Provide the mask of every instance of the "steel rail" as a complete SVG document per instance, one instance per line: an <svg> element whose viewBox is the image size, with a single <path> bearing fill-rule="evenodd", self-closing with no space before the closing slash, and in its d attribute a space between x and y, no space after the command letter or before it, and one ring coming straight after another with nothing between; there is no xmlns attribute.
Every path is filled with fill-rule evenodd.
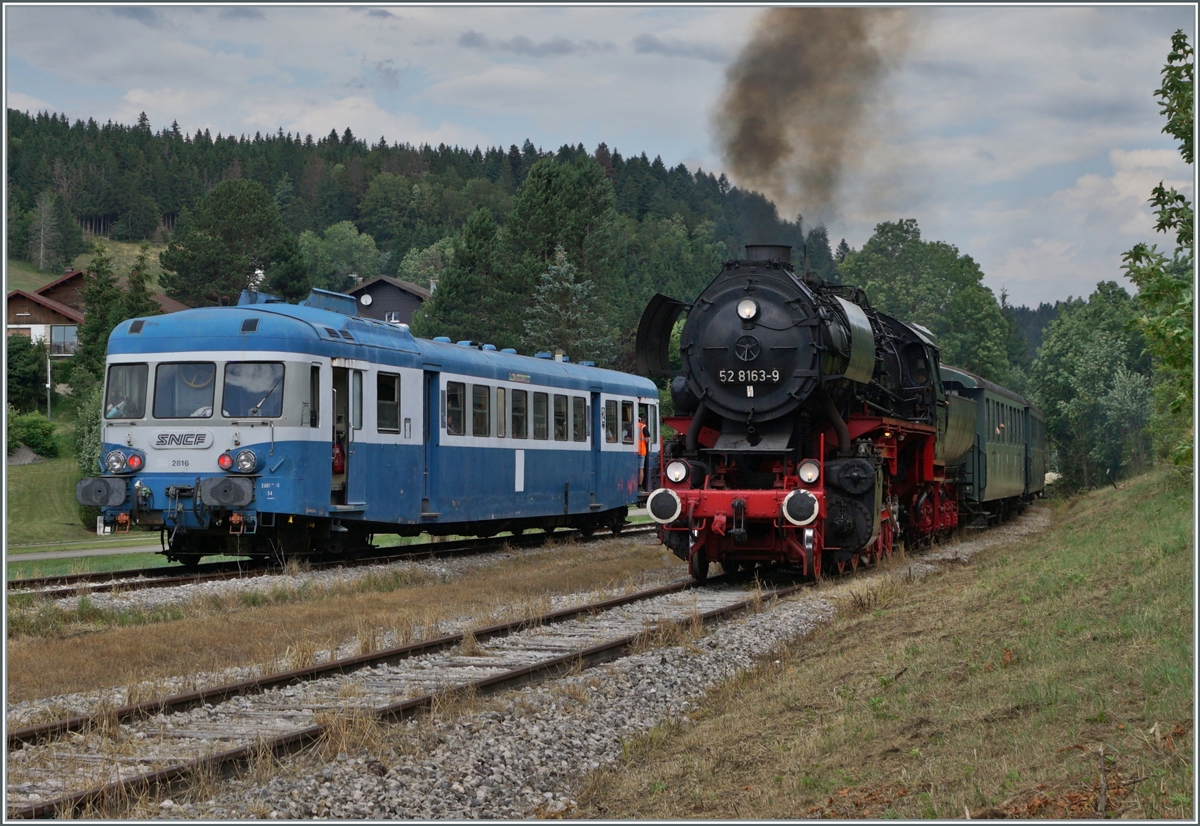
<svg viewBox="0 0 1200 826"><path fill-rule="evenodd" d="M86 586L89 593L102 593L117 590L139 590L261 576L280 572L282 568L276 565L257 565L250 560L207 563L187 573L180 574L177 565L135 570L64 575L8 581L8 591L45 589L55 587ZM417 557L437 558L486 551L507 545L518 547L536 547L552 540L573 536L584 542L597 541L625 534L635 536L651 532L656 526L626 524L617 535L598 534L584 538L574 529L499 538L491 537L456 540L448 542L429 542L399 547L395 552L309 562L311 569L322 570L339 567L358 567Z"/></svg>
<svg viewBox="0 0 1200 826"><path fill-rule="evenodd" d="M8 816L15 819L41 818L72 814L87 806L116 802L157 787L168 786L203 771L225 771L259 756L265 751L278 755L293 753L319 740L328 729L327 725L319 724L258 742L193 760L182 762L147 774L112 782L100 787L11 809ZM372 715L381 720L402 720L428 709L444 698L472 691L485 695L550 677L560 676L577 668L587 668L620 658L652 636L664 624L660 623L653 628L502 673L374 709ZM700 620L707 624L743 611L764 597L780 598L810 586L807 582L782 588L700 614ZM690 586L690 582L667 587L682 590ZM595 605L569 611L597 610ZM616 598L628 601L631 597Z"/></svg>

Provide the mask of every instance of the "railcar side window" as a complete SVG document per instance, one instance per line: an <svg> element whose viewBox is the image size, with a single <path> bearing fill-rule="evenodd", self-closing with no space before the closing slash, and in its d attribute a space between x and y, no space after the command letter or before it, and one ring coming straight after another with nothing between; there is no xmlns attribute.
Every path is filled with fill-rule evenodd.
<svg viewBox="0 0 1200 826"><path fill-rule="evenodd" d="M496 433L497 437L501 438L505 437L505 429L507 408L506 407L506 389L499 386L496 390Z"/></svg>
<svg viewBox="0 0 1200 826"><path fill-rule="evenodd" d="M138 419L145 417L145 409L148 368L147 364L123 364L110 366L108 374L108 384L105 400L105 419L119 418Z"/></svg>
<svg viewBox="0 0 1200 826"><path fill-rule="evenodd" d="M614 400L609 400L605 402L604 414L605 420L604 424L605 436L606 443L616 443L618 440L618 430L619 426L617 408L617 402Z"/></svg>
<svg viewBox="0 0 1200 826"><path fill-rule="evenodd" d="M309 400L310 420L309 422L311 427L318 427L320 423L320 366L313 365L310 369L310 387Z"/></svg>
<svg viewBox="0 0 1200 826"><path fill-rule="evenodd" d="M626 444L634 444L634 422L633 418L634 408L634 403L629 401L623 401L621 404L621 423L622 441Z"/></svg>
<svg viewBox="0 0 1200 826"><path fill-rule="evenodd" d="M657 408L654 404L649 407L648 423L649 433L649 440L652 445L657 444L658 440L658 428L659 420L657 412Z"/></svg>
<svg viewBox="0 0 1200 826"><path fill-rule="evenodd" d="M535 392L533 402L533 423L534 439L544 440L548 439L548 394Z"/></svg>
<svg viewBox="0 0 1200 826"><path fill-rule="evenodd" d="M361 429L363 425L363 394L362 371L354 370L351 374L351 425L354 430Z"/></svg>
<svg viewBox="0 0 1200 826"><path fill-rule="evenodd" d="M465 384L460 382L447 382L446 405L446 427L448 435L464 435L465 415Z"/></svg>
<svg viewBox="0 0 1200 826"><path fill-rule="evenodd" d="M573 440L579 442L583 442L587 440L587 433L586 426L587 422L586 413L586 402L584 398L580 397L572 397L572 430Z"/></svg>
<svg viewBox="0 0 1200 826"><path fill-rule="evenodd" d="M162 363L156 369L154 404L154 418L211 418L214 395L215 363Z"/></svg>
<svg viewBox="0 0 1200 826"><path fill-rule="evenodd" d="M568 439L567 427L568 411L567 399L566 395L554 394L554 439L558 441L564 441Z"/></svg>
<svg viewBox="0 0 1200 826"><path fill-rule="evenodd" d="M400 375L380 373L377 378L377 429L381 432L399 432L400 416Z"/></svg>
<svg viewBox="0 0 1200 826"><path fill-rule="evenodd" d="M228 418L249 417L275 418L282 415L285 370L283 363L244 362L226 363L224 374L224 382L222 396L222 414Z"/></svg>
<svg viewBox="0 0 1200 826"><path fill-rule="evenodd" d="M490 436L490 387L485 385L472 385L472 436L485 437Z"/></svg>
<svg viewBox="0 0 1200 826"><path fill-rule="evenodd" d="M522 390L514 390L512 394L512 421L511 433L513 438L525 440L528 436L528 391Z"/></svg>

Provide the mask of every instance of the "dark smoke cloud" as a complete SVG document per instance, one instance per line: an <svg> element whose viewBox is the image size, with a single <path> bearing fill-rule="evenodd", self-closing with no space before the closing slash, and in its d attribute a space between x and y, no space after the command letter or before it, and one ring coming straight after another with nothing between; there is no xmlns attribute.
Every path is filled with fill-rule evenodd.
<svg viewBox="0 0 1200 826"><path fill-rule="evenodd" d="M741 185L761 191L771 197L785 214L802 211L806 218L831 218L842 174L855 165L873 141L874 109L880 84L906 51L911 18L907 9L853 8L774 8L763 12L753 37L727 72L727 83L715 117L716 130L728 169Z"/></svg>

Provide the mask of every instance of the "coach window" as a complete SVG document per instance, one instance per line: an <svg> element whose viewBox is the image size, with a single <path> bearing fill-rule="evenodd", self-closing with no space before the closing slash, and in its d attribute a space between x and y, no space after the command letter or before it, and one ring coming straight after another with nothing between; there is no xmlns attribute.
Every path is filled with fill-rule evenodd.
<svg viewBox="0 0 1200 826"><path fill-rule="evenodd" d="M506 430L505 428L506 418L506 389L499 386L496 390L496 436L504 439Z"/></svg>
<svg viewBox="0 0 1200 826"><path fill-rule="evenodd" d="M543 393L535 392L533 400L533 427L534 439L543 440L548 439L548 393Z"/></svg>
<svg viewBox="0 0 1200 826"><path fill-rule="evenodd" d="M528 391L522 390L514 390L512 394L512 407L511 432L512 438L523 439L528 438Z"/></svg>
<svg viewBox="0 0 1200 826"><path fill-rule="evenodd" d="M605 418L604 428L605 432L605 441L608 443L616 443L618 440L618 427L617 402L614 400L609 400L605 402L604 414Z"/></svg>
<svg viewBox="0 0 1200 826"><path fill-rule="evenodd" d="M154 416L161 419L174 418L211 418L214 393L215 363L164 363L157 366L154 401Z"/></svg>
<svg viewBox="0 0 1200 826"><path fill-rule="evenodd" d="M446 407L446 427L448 435L463 435L465 420L465 384L458 382L447 382Z"/></svg>
<svg viewBox="0 0 1200 826"><path fill-rule="evenodd" d="M572 426L573 440L579 442L585 442L587 439L587 431L586 402L584 398L580 397L572 397Z"/></svg>
<svg viewBox="0 0 1200 826"><path fill-rule="evenodd" d="M320 416L320 367L315 365L310 368L309 421L310 427L318 427Z"/></svg>
<svg viewBox="0 0 1200 826"><path fill-rule="evenodd" d="M105 400L105 418L111 419L116 418L139 419L145 416L146 389L149 367L145 364L121 364L110 366L108 374L108 384Z"/></svg>
<svg viewBox="0 0 1200 826"><path fill-rule="evenodd" d="M568 400L565 395L554 394L554 439L557 441L564 441L569 439L567 428L568 426Z"/></svg>
<svg viewBox="0 0 1200 826"><path fill-rule="evenodd" d="M395 374L379 373L377 379L377 428L379 432L399 432L400 426L400 376Z"/></svg>
<svg viewBox="0 0 1200 826"><path fill-rule="evenodd" d="M356 430L361 429L363 425L362 417L363 405L363 392L362 371L354 370L351 374L351 427Z"/></svg>
<svg viewBox="0 0 1200 826"><path fill-rule="evenodd" d="M283 399L284 367L283 363L233 362L225 365L221 407L223 416L231 418L248 417L277 418L282 414Z"/></svg>
<svg viewBox="0 0 1200 826"><path fill-rule="evenodd" d="M484 385L472 385L472 436L485 437L490 436L490 395L491 387Z"/></svg>
<svg viewBox="0 0 1200 826"><path fill-rule="evenodd" d="M623 443L628 444L634 444L634 422L633 418L634 408L634 403L629 401L623 401L621 404L621 430Z"/></svg>

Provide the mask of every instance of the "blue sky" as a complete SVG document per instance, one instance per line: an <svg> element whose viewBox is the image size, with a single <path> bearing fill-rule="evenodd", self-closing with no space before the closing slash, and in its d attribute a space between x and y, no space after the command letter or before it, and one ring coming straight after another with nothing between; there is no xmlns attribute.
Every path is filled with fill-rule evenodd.
<svg viewBox="0 0 1200 826"><path fill-rule="evenodd" d="M591 151L602 141L625 154L661 155L665 163L722 172L727 167L712 127L728 69L753 34L761 8L707 6L496 7L402 6L37 6L5 5L5 94L8 107L132 123L143 110L156 130L177 121L184 131L339 133L348 127L367 141L506 146L529 139L545 150L582 143ZM909 44L875 92L868 138L849 159L834 206L823 218L832 238L860 248L879 221L916 218L925 238L953 244L980 263L987 285L1021 305L1088 294L1099 280L1121 280L1120 253L1139 241L1159 241L1146 200L1160 179L1192 196L1194 171L1181 162L1153 98L1174 30L1181 28L1195 41L1195 9L1192 5L1040 7L912 7ZM814 215L802 194L781 181L780 213Z"/></svg>

